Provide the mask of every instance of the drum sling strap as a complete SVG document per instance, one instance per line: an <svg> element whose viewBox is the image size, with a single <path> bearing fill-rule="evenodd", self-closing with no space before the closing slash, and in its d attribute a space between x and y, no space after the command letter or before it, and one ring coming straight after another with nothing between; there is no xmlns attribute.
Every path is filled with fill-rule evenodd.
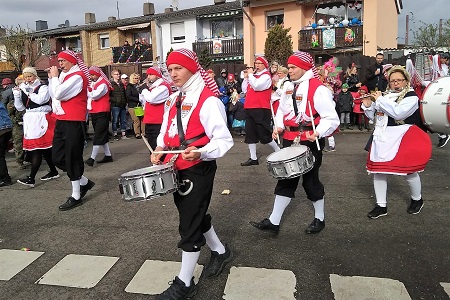
<svg viewBox="0 0 450 300"><path fill-rule="evenodd" d="M177 112L177 124L178 134L180 141L180 145L179 149L182 150L182 149L186 149L188 145L192 143L205 136L206 136L206 132L199 135L188 140L185 140L185 135L183 130L181 114L182 92L180 92L177 98L176 104Z"/></svg>
<svg viewBox="0 0 450 300"><path fill-rule="evenodd" d="M294 111L296 118L298 115L298 109L296 99L296 94L299 84L294 84L294 89L292 95L293 105ZM312 122L307 122L309 123L305 123L299 124L299 130L302 131L311 130L314 128L309 124ZM320 115L317 113L312 116L312 120L313 120ZM308 90L308 98L305 100L309 101L310 93Z"/></svg>

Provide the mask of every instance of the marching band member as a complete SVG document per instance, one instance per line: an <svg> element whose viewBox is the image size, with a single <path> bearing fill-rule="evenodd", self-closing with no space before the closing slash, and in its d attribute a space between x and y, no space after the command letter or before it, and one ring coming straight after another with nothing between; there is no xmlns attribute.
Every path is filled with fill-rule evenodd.
<svg viewBox="0 0 450 300"><path fill-rule="evenodd" d="M172 93L171 86L162 76L160 69L156 67L152 67L146 70L149 87L142 90L140 97L145 103L143 123L145 124L145 136L149 142L150 146L155 149L157 145L156 141L160 131L164 112L165 102Z"/></svg>
<svg viewBox="0 0 450 300"><path fill-rule="evenodd" d="M297 52L288 58L289 75L292 82L286 83L286 87L280 101L280 106L277 113L277 127L273 133L273 137L283 132L283 148L291 146L296 138L300 138L300 144L309 147L315 159L313 168L308 172L302 175L302 185L307 195L307 198L313 202L315 217L313 221L306 229L307 234L319 233L325 227L324 214L324 187L319 178L319 171L322 161L322 150L325 144L324 137L329 136L339 125L339 118L336 111L331 91L320 81L311 55L305 52ZM259 222L250 222L250 224L259 229L268 231L278 234L281 218L286 208L295 194L300 178L300 177L278 180L275 190L275 200L271 216ZM316 137L319 141L320 149L316 146ZM316 127L313 131L312 121ZM311 117L310 110L313 113Z"/></svg>
<svg viewBox="0 0 450 300"><path fill-rule="evenodd" d="M164 161L174 161L174 166L178 170L179 180L192 188L190 192L182 187L179 191L173 194L175 204L179 213L179 231L181 239L177 246L182 249L182 260L180 273L173 281L171 286L155 299L164 300L184 299L194 296L197 291L192 275L200 254L200 249L206 243L211 250L211 257L209 262L205 267L201 276L205 278L217 276L221 273L225 265L232 260L233 255L230 249L220 241L211 222L211 216L207 213L212 193L215 174L217 167L215 159L223 156L233 145L233 139L227 127L226 114L223 104L217 97L218 89L216 84L199 64L196 54L189 49L179 49L170 53L167 60L168 71L174 84L179 90L166 103L167 109L164 115L160 133L157 139L156 151L171 149L185 149L181 155L167 154ZM159 164L163 154L152 153L151 158L152 164Z"/></svg>
<svg viewBox="0 0 450 300"><path fill-rule="evenodd" d="M421 191L421 182L418 172L423 171L431 156L431 142L422 123L419 108L419 99L414 91L410 87L410 76L406 70L400 66L393 66L388 74L389 87L394 92L383 96L380 90L373 94L375 101L373 102L368 98L363 99L362 108L370 119L376 118L375 128L366 166L368 172L374 174L374 187L377 205L367 216L373 219L387 215L387 175L389 174L405 176L411 190L411 203L407 210L408 214L419 214L423 206Z"/></svg>
<svg viewBox="0 0 450 300"><path fill-rule="evenodd" d="M48 72L49 78L49 90L52 101L52 108L57 120L54 134L52 152L53 161L57 167L66 172L71 182L72 188L72 193L65 203L59 206L59 209L63 211L71 209L82 204L82 200L88 190L92 189L95 183L84 176L84 168L83 153L86 129L87 99L87 89L89 85L89 72L83 61L72 50L66 50L58 53L58 62L61 69L61 74L56 66L50 67Z"/></svg>

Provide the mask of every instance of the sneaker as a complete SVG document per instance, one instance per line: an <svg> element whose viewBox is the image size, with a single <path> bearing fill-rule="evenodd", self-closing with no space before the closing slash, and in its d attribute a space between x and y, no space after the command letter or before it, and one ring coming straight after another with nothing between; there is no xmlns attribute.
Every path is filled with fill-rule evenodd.
<svg viewBox="0 0 450 300"><path fill-rule="evenodd" d="M258 159L254 160L250 158L248 160L240 164L242 166L248 166L255 165L259 165L259 161L257 160Z"/></svg>
<svg viewBox="0 0 450 300"><path fill-rule="evenodd" d="M261 229L259 230L268 231L277 234L279 233L280 225L276 225L272 224L270 220L267 218L266 218L259 222L255 222L251 221L249 223L256 228Z"/></svg>
<svg viewBox="0 0 450 300"><path fill-rule="evenodd" d="M316 218L315 218L310 225L309 225L305 231L308 234L313 234L318 233L322 230L324 229L325 225L325 221L322 221Z"/></svg>
<svg viewBox="0 0 450 300"><path fill-rule="evenodd" d="M335 147L327 146L329 147L325 147L323 151L326 152L334 152L335 151Z"/></svg>
<svg viewBox="0 0 450 300"><path fill-rule="evenodd" d="M374 209L367 214L368 217L372 219L374 219L378 218L382 216L386 216L387 214L387 207L382 207L378 205L374 207Z"/></svg>
<svg viewBox="0 0 450 300"><path fill-rule="evenodd" d="M50 172L40 178L41 181L45 181L58 178L61 176L56 172L54 173Z"/></svg>
<svg viewBox="0 0 450 300"><path fill-rule="evenodd" d="M169 288L165 290L162 294L156 296L155 300L180 300L189 299L196 295L197 293L197 288L192 277L191 281L190 286L186 287L185 283L176 276L175 278L170 284Z"/></svg>
<svg viewBox="0 0 450 300"><path fill-rule="evenodd" d="M35 179L34 179L29 176L28 176L23 179L18 179L17 182L30 187L34 187L35 185Z"/></svg>
<svg viewBox="0 0 450 300"><path fill-rule="evenodd" d="M7 186L12 185L12 181L10 179L8 180L0 180L0 187L4 187Z"/></svg>
<svg viewBox="0 0 450 300"><path fill-rule="evenodd" d="M124 140L131 139L125 135L124 135L120 138L123 140Z"/></svg>
<svg viewBox="0 0 450 300"><path fill-rule="evenodd" d="M407 210L408 213L411 214L419 214L423 206L423 200L421 199L416 201L411 199L411 203Z"/></svg>
<svg viewBox="0 0 450 300"><path fill-rule="evenodd" d="M225 253L221 254L219 254L215 251L211 251L211 255L209 263L204 268L201 275L201 278L211 278L219 275L222 271L225 266L228 262L232 261L233 257L233 253L232 252L226 244L225 247Z"/></svg>
<svg viewBox="0 0 450 300"><path fill-rule="evenodd" d="M450 135L447 135L443 138L439 138L439 141L437 147L440 148L444 147L447 144L450 139Z"/></svg>

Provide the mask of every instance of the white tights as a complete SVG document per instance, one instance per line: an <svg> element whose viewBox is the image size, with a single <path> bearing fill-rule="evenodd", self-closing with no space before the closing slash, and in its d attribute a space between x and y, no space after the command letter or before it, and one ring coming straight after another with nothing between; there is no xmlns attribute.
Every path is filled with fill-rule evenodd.
<svg viewBox="0 0 450 300"><path fill-rule="evenodd" d="M382 207L386 207L387 203L387 174L374 174L374 188L376 197L377 205ZM419 174L416 171L415 173L409 174L405 176L410 188L411 198L413 200L421 200L421 182Z"/></svg>

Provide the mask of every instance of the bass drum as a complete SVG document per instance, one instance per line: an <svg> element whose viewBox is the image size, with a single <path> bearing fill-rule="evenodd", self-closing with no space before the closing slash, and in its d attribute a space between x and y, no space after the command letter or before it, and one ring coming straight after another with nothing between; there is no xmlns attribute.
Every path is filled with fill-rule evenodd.
<svg viewBox="0 0 450 300"><path fill-rule="evenodd" d="M421 100L420 111L423 123L432 132L437 133L450 134L450 76L442 77L437 80L430 83L425 90L423 95L423 99Z"/></svg>

